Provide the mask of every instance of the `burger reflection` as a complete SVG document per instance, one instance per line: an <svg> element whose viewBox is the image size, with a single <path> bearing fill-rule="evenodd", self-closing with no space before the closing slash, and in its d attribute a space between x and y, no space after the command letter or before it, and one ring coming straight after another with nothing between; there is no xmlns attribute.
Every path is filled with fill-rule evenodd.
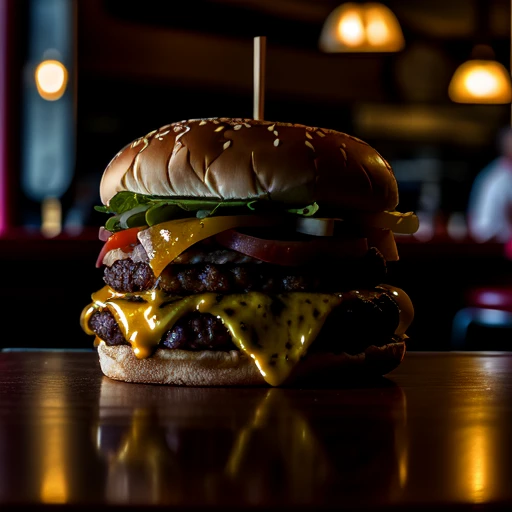
<svg viewBox="0 0 512 512"><path fill-rule="evenodd" d="M382 414L376 422L359 414L350 415L350 404L357 400L358 390L322 390L321 396L314 390L294 390L278 388L246 388L234 394L225 388L181 388L128 384L104 378L101 389L99 424L96 428L97 449L107 466L106 487L107 500L114 504L156 503L172 505L185 502L191 505L231 505L286 504L299 505L328 503L341 492L350 501L378 502L399 500L407 479L406 402L401 388L390 384L380 389L373 399L382 403ZM133 411L130 418L123 416L127 409Z"/></svg>

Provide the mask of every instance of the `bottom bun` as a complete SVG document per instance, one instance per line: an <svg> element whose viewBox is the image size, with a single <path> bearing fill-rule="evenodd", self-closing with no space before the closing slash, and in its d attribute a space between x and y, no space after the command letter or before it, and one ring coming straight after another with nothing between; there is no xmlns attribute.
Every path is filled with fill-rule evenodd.
<svg viewBox="0 0 512 512"><path fill-rule="evenodd" d="M138 359L129 345L109 346L102 342L98 345L98 352L101 369L105 376L115 380L137 383L164 384L183 386L268 386L253 360L241 352L234 350L228 352L220 351L194 351L159 349L150 357L145 359ZM405 339L398 341L394 340L388 344L380 347L371 346L358 355L323 353L310 353L295 367L291 375L282 385L288 385L304 382L312 379L335 380L383 376L397 367L404 358L406 350Z"/></svg>

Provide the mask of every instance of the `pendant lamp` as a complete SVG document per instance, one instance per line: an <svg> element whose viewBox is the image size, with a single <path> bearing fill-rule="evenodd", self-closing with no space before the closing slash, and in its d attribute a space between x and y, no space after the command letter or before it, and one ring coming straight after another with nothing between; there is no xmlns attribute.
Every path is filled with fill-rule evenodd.
<svg viewBox="0 0 512 512"><path fill-rule="evenodd" d="M346 52L396 52L402 50L405 45L404 37L399 23L393 12L387 7L380 3L373 2L363 3L348 2L340 5L331 12L324 23L319 40L319 48L325 53Z"/></svg>
<svg viewBox="0 0 512 512"><path fill-rule="evenodd" d="M449 84L448 93L451 100L458 103L489 104L503 104L510 103L512 99L512 87L510 75L505 66L494 59L494 54L488 45L478 45L473 50L472 57L457 68Z"/></svg>

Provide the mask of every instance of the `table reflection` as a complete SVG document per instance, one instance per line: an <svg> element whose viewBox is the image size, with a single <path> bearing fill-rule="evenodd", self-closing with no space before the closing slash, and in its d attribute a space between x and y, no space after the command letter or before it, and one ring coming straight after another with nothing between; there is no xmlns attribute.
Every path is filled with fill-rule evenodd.
<svg viewBox="0 0 512 512"><path fill-rule="evenodd" d="M75 369L71 363L67 365L57 352L48 357L41 356L36 365L30 365L24 361L25 353L13 355L19 360L20 374L10 383L11 365L5 362L0 367L0 375L9 385L2 388L0 404L0 509L4 508L5 504L32 503L55 505L98 502L103 498L103 475L104 471L99 458L93 449L91 429L97 417L100 390L89 385L87 380L64 376L70 371L73 375Z"/></svg>
<svg viewBox="0 0 512 512"><path fill-rule="evenodd" d="M437 365L430 365L428 354L422 354L423 358L414 360L431 369L429 374L422 374L419 366L409 366L409 376L419 375L418 380L415 384L412 377L406 390L408 399L409 477L403 496L404 501L412 501L421 495L423 503L467 503L474 504L491 503L498 505L512 498L510 479L512 472L512 439L510 432L512 428L510 375L511 369L511 358L497 352L488 352L476 356L469 353L454 354L438 361ZM401 376L397 376L397 382L401 383Z"/></svg>
<svg viewBox="0 0 512 512"><path fill-rule="evenodd" d="M512 407L510 403L512 356L494 355L410 355L401 370L378 382L334 388L190 388L122 383L103 377L93 356L51 353L38 357L25 354L2 354L0 366L0 507L10 504L94 505L101 504L237 507L309 506L313 509L324 506L359 505L369 507L404 505L408 508L454 504L511 504L510 476L512 472Z"/></svg>
<svg viewBox="0 0 512 512"><path fill-rule="evenodd" d="M369 415L353 415L342 407L337 412L318 398L323 393L305 390L264 389L230 390L219 388L174 388L126 384L104 378L101 388L100 417L97 429L97 448L108 465L106 489L108 500L117 503L217 503L233 504L292 503L300 505L323 502L328 503L342 492L349 499L358 500L363 492L365 501L397 500L406 482L407 464L406 404L404 392L397 386L387 386L380 392L386 395L379 418L370 422ZM131 408L130 425L119 417L119 411L125 412ZM310 398L305 403L304 394Z"/></svg>

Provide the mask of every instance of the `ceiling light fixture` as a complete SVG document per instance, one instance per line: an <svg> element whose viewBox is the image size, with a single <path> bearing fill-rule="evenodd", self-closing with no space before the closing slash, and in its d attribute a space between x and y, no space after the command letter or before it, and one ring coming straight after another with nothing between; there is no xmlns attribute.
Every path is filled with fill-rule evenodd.
<svg viewBox="0 0 512 512"><path fill-rule="evenodd" d="M448 86L448 94L450 99L457 103L486 104L506 104L512 101L512 86L510 73L501 63L496 60L495 54L489 43L492 35L490 31L490 8L487 0L477 0L474 4L475 9L474 16L476 25L475 32L475 43L470 58L456 69Z"/></svg>
<svg viewBox="0 0 512 512"><path fill-rule="evenodd" d="M349 2L340 5L330 13L324 23L319 41L319 48L325 53L344 52L396 52L402 50L405 45L404 37L399 23L393 12L381 3L371 2L361 4Z"/></svg>
<svg viewBox="0 0 512 512"><path fill-rule="evenodd" d="M494 54L488 45L476 45L469 60L462 63L455 71L449 84L448 93L451 100L458 103L489 104L503 104L510 103L512 99L512 87L510 74L503 65L494 59Z"/></svg>

